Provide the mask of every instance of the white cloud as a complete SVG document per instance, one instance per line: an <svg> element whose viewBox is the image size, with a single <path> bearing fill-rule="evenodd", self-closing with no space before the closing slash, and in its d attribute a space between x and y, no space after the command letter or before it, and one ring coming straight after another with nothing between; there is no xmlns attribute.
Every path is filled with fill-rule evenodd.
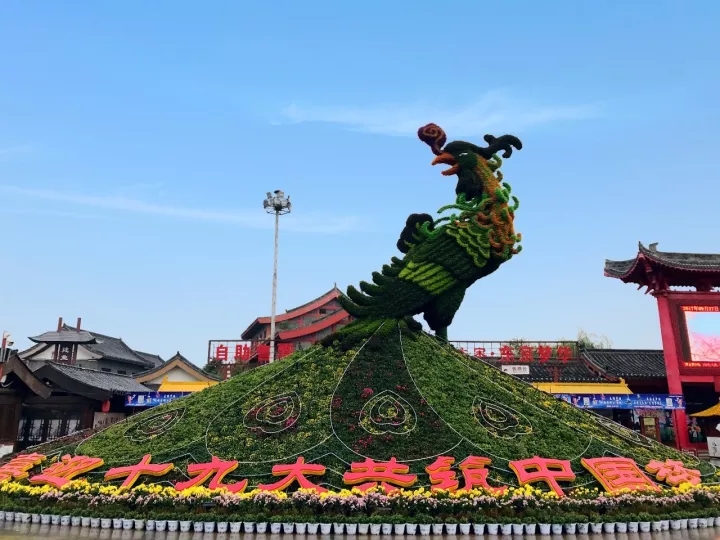
<svg viewBox="0 0 720 540"><path fill-rule="evenodd" d="M479 136L495 131L504 133L520 131L538 125L570 120L580 120L596 117L599 113L599 106L592 104L568 105L542 105L529 103L499 92L489 92L473 103L461 106L450 107L419 103L410 105L392 104L363 107L347 106L304 106L293 104L281 110L281 118L272 123L276 124L313 122L338 124L354 130L393 136L415 136L418 128L430 122L436 123L454 138L472 136Z"/></svg>
<svg viewBox="0 0 720 540"><path fill-rule="evenodd" d="M35 189L12 186L0 186L0 191L29 198L68 203L73 205L131 213L160 216L184 220L220 223L255 229L267 229L273 227L273 220L260 208L256 210L224 211L197 209L156 204L122 196L89 195L45 189ZM358 216L331 216L303 213L283 217L282 223L283 229L307 233L335 234L361 229L367 230Z"/></svg>

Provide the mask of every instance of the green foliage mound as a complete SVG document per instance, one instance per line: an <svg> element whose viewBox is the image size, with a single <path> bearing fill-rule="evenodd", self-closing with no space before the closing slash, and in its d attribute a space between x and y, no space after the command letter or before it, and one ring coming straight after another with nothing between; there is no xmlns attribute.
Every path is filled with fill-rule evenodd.
<svg viewBox="0 0 720 540"><path fill-rule="evenodd" d="M214 387L128 418L71 448L76 453L103 457L108 467L136 463L149 452L155 463L172 461L179 467L188 462L207 462L212 455L241 462L234 476L250 479L251 485L269 480L273 463L292 463L300 456L328 467L320 484L341 489L342 475L352 461L397 459L409 463L412 472L420 474L419 485L429 485L423 469L439 455L454 456L457 462L470 455L492 458L491 479L510 485L517 483L507 462L537 456L571 460L580 485L593 483L593 478L581 467L580 458L616 455L633 458L642 466L652 459L678 459L709 474L696 460L593 414L580 410L462 353L417 329L417 325L403 319L352 323L336 336L332 343L321 344L261 368L246 372Z"/></svg>

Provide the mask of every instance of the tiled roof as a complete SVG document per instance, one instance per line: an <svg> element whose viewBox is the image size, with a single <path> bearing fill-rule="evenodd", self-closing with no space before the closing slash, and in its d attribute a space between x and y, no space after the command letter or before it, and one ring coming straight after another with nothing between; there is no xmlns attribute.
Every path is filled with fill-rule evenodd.
<svg viewBox="0 0 720 540"><path fill-rule="evenodd" d="M609 381L615 382L616 378L606 374L590 365L582 359L577 359L564 363L543 364L537 363L521 364L529 367L530 375L513 375L517 378L529 382L555 382L555 367L558 371L558 382L593 383L606 383ZM503 364L495 360L484 359L486 362L500 369Z"/></svg>
<svg viewBox="0 0 720 540"><path fill-rule="evenodd" d="M38 378L52 380L53 378L53 373L58 373L81 384L112 394L121 394L141 392L149 392L150 389L135 381L132 377L106 372L62 364L54 362L49 362L35 370L35 374Z"/></svg>
<svg viewBox="0 0 720 540"><path fill-rule="evenodd" d="M319 307L332 299L339 298L343 293L335 285L331 290L324 293L318 297L306 303L286 311L285 313L277 315L275 319L277 323L292 319L311 311ZM254 330L258 325L270 323L270 317L258 317L241 333L241 339L250 339Z"/></svg>
<svg viewBox="0 0 720 540"><path fill-rule="evenodd" d="M654 283L652 267L660 267L664 269L663 273L669 285L682 286L693 286L698 277L709 280L712 287L720 286L720 254L708 254L665 252L657 251L657 243L650 244L648 248L638 242L638 253L634 259L618 261L605 260L604 276L620 279L626 282L631 282L644 285ZM649 265L650 269L645 267Z"/></svg>
<svg viewBox="0 0 720 540"><path fill-rule="evenodd" d="M122 362L141 366L149 368L155 367L156 363L133 350L121 339L93 332L81 330L80 333L90 334L96 342L84 345L88 350L105 358ZM74 328L64 325L62 329L61 333L78 333L78 331Z"/></svg>
<svg viewBox="0 0 720 540"><path fill-rule="evenodd" d="M160 366L164 364L164 360L158 355L143 352L135 350L134 352L149 362L153 363L156 367Z"/></svg>
<svg viewBox="0 0 720 540"><path fill-rule="evenodd" d="M46 332L38 336L28 338L35 343L75 343L86 344L93 343L95 340L94 336L89 332L81 330L72 329L68 327L64 327L59 331L54 331ZM67 330L72 330L71 332Z"/></svg>
<svg viewBox="0 0 720 540"><path fill-rule="evenodd" d="M583 357L596 366L612 375L626 379L649 378L666 378L666 372L663 350L639 350L617 349L589 349L582 353Z"/></svg>

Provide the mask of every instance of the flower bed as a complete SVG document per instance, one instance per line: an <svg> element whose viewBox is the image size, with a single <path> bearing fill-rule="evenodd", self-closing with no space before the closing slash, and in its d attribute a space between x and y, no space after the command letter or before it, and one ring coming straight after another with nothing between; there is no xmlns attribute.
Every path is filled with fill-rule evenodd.
<svg viewBox="0 0 720 540"><path fill-rule="evenodd" d="M209 532L231 530L240 532L241 525L248 532L294 532L300 534L329 530L350 534L377 531L409 534L476 533L548 533L543 531L574 533L626 531L720 526L720 486L692 486L688 484L659 491L626 491L612 495L581 487L563 497L528 486L509 490L498 497L483 490L461 491L397 490L386 495L381 488L362 493L356 489L322 493L301 489L292 493L259 491L235 494L226 491L194 488L179 492L172 488L159 485L141 485L129 490L110 485L95 484L82 480L69 483L60 490L47 486L34 487L18 482L0 483L0 512L5 520L54 523L68 525L125 528L192 528Z"/></svg>

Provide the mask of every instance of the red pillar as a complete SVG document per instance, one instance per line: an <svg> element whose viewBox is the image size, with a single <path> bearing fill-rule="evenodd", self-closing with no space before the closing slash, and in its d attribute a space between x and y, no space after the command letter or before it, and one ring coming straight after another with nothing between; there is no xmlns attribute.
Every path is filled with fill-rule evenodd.
<svg viewBox="0 0 720 540"><path fill-rule="evenodd" d="M680 359L678 355L671 315L671 306L669 300L669 293L660 293L656 295L657 300L663 350L667 375L668 389L670 394L683 395L682 383L680 372ZM677 449L689 448L689 434L687 428L687 420L685 410L673 410L673 421L676 437L676 445Z"/></svg>

